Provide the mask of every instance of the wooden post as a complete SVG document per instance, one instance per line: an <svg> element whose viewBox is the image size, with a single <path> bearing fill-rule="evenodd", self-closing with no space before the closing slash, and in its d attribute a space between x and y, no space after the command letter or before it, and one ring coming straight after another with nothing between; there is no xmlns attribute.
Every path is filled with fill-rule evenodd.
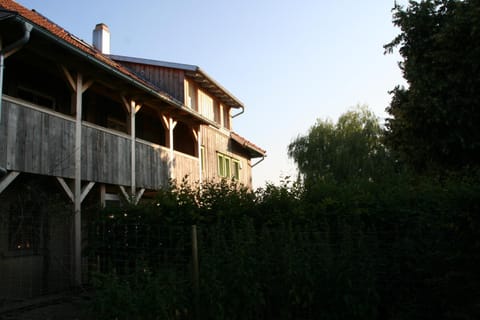
<svg viewBox="0 0 480 320"><path fill-rule="evenodd" d="M57 177L70 198L73 193L74 212L73 249L73 280L76 285L81 285L82 280L81 275L81 203L93 186L93 182L89 183L86 188L82 191L81 178L82 125L82 94L93 84L93 80L90 80L84 83L83 78L81 73L77 71L76 80L72 77L72 75L64 65L60 66L63 71L67 81L75 94L74 104L75 110L75 150L74 181L74 188L73 192L68 193L66 183Z"/></svg>
<svg viewBox="0 0 480 320"><path fill-rule="evenodd" d="M201 130L201 126L199 125L197 136L198 151L199 167L199 178L200 188L203 181L202 154L202 143ZM206 160L204 159L203 159L204 161Z"/></svg>
<svg viewBox="0 0 480 320"><path fill-rule="evenodd" d="M132 200L135 196L136 192L136 158L135 154L136 150L135 145L136 136L135 129L136 131L135 124L135 117L136 111L135 113L136 106L135 101L131 101L130 111L131 133L131 191L130 189L131 193Z"/></svg>
<svg viewBox="0 0 480 320"><path fill-rule="evenodd" d="M105 184L101 184L100 187L100 203L102 208L105 208L106 204L106 188Z"/></svg>
<svg viewBox="0 0 480 320"><path fill-rule="evenodd" d="M136 136L135 117L136 113L141 109L142 105L138 104L133 100L128 101L123 95L122 99L124 103L124 107L125 107L130 116L130 124L131 146L131 188L130 193L131 199L126 199L131 202L135 202L137 197L136 188Z"/></svg>
<svg viewBox="0 0 480 320"><path fill-rule="evenodd" d="M162 119L165 125L169 131L168 143L169 147L169 164L170 178L174 179L175 178L174 171L174 165L173 167L174 161L174 144L173 131L177 123L177 122L172 119L174 118L162 116Z"/></svg>
<svg viewBox="0 0 480 320"><path fill-rule="evenodd" d="M174 129L173 120L170 116L169 121L169 146L170 150L169 155L170 155L169 160L169 164L171 176L172 178L176 178L175 177L173 170L174 152L174 146L173 131Z"/></svg>
<svg viewBox="0 0 480 320"><path fill-rule="evenodd" d="M76 285L81 285L81 210L81 155L82 131L81 133L82 107L83 81L81 73L77 73L76 86L75 90L76 96L75 104L76 114L75 137L75 171L74 194L74 280Z"/></svg>
<svg viewBox="0 0 480 320"><path fill-rule="evenodd" d="M197 231L196 225L192 225L192 282L193 286L194 304L194 318L199 320L199 269L198 254Z"/></svg>

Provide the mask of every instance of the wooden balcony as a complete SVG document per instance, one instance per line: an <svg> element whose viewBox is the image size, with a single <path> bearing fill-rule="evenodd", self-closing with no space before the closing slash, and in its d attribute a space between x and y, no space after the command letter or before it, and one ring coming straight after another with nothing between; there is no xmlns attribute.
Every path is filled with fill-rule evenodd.
<svg viewBox="0 0 480 320"><path fill-rule="evenodd" d="M74 179L75 118L4 95L2 102L2 115L0 125L0 166L9 170ZM131 185L131 139L130 135L82 121L81 180L127 186ZM170 177L181 179L187 174L192 182L199 179L199 159L174 150L174 160L170 171L170 149L141 139L135 139L135 179L137 188L158 189L166 185Z"/></svg>

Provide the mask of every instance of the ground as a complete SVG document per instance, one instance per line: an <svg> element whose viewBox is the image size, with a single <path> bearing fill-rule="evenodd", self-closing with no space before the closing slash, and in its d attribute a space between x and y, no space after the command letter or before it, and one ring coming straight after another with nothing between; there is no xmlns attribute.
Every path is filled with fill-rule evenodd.
<svg viewBox="0 0 480 320"><path fill-rule="evenodd" d="M87 296L83 295L66 295L59 297L50 297L46 299L37 301L30 305L20 306L16 309L0 313L0 320L80 320L95 319L89 308L89 301Z"/></svg>

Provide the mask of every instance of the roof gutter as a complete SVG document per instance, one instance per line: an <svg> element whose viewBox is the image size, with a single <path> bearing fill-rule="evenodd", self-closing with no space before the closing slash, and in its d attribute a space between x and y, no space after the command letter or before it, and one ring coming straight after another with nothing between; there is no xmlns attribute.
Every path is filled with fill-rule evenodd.
<svg viewBox="0 0 480 320"><path fill-rule="evenodd" d="M256 162L252 165L251 164L251 168L255 167L256 166L261 163L261 162L265 160L266 156L264 156Z"/></svg>
<svg viewBox="0 0 480 320"><path fill-rule="evenodd" d="M235 117L239 116L244 113L245 109L244 106L240 106L241 110L241 111L236 114L231 116L231 118L235 118Z"/></svg>
<svg viewBox="0 0 480 320"><path fill-rule="evenodd" d="M30 38L30 34L33 27L29 22L23 21L23 35L21 38L0 50L0 123L1 121L2 107L2 103L1 98L3 95L3 73L5 65L4 64L4 60L19 50L28 42ZM13 17L15 16L10 16Z"/></svg>

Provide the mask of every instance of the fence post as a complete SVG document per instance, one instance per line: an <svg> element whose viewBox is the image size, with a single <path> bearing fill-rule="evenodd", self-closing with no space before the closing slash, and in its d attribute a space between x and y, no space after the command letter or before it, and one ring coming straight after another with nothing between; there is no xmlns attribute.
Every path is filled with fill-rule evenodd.
<svg viewBox="0 0 480 320"><path fill-rule="evenodd" d="M192 225L192 275L194 302L194 318L199 320L199 272L198 253L197 234L197 230L196 225Z"/></svg>

